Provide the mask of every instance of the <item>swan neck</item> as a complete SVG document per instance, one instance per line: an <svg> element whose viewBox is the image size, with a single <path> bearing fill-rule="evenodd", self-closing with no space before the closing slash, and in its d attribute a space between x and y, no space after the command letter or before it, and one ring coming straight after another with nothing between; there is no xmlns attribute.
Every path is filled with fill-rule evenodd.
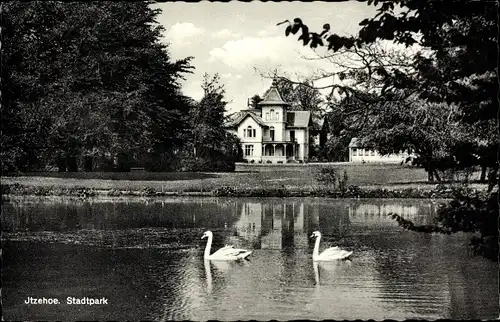
<svg viewBox="0 0 500 322"><path fill-rule="evenodd" d="M314 248L313 253L313 257L318 256L319 254L319 247L321 236L318 236L316 239Z"/></svg>
<svg viewBox="0 0 500 322"><path fill-rule="evenodd" d="M208 239L205 250L204 255L205 259L206 258L210 255L211 246L213 237L211 234L208 238Z"/></svg>
<svg viewBox="0 0 500 322"><path fill-rule="evenodd" d="M204 263L206 273L207 285L207 289L210 294L212 287L212 278L210 264L209 260L205 260Z"/></svg>
<svg viewBox="0 0 500 322"><path fill-rule="evenodd" d="M320 283L319 278L319 273L318 262L314 261L313 264L314 271L315 275L315 280L317 288L318 287Z"/></svg>

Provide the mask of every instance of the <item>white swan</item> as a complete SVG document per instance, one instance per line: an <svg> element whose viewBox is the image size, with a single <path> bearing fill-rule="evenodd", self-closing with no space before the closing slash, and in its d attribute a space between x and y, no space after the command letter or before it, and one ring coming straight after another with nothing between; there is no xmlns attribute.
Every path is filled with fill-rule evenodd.
<svg viewBox="0 0 500 322"><path fill-rule="evenodd" d="M319 246L321 237L321 233L318 231L312 232L311 238L316 236L315 246L313 252L313 261L330 261L349 258L353 252L340 249L339 247L333 247L325 249L320 255L319 252Z"/></svg>
<svg viewBox="0 0 500 322"><path fill-rule="evenodd" d="M243 249L238 249L231 246L226 246L218 250L210 255L210 251L213 238L213 233L210 231L206 231L201 238L205 238L208 237L208 239L204 254L204 259L215 260L236 260L243 259L249 256L253 252Z"/></svg>

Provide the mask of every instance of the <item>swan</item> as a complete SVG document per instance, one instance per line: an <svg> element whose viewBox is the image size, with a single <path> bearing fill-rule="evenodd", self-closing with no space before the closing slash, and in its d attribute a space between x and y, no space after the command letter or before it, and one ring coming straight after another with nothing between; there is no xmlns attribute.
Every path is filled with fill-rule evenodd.
<svg viewBox="0 0 500 322"><path fill-rule="evenodd" d="M238 249L227 245L218 250L210 255L210 251L213 238L213 233L210 231L206 231L201 238L202 239L208 237L208 239L204 254L204 259L215 260L236 260L243 259L249 256L253 252L243 249Z"/></svg>
<svg viewBox="0 0 500 322"><path fill-rule="evenodd" d="M313 252L313 261L330 261L349 258L353 252L340 249L338 246L325 249L320 255L319 252L319 246L321 237L321 233L318 231L312 232L311 238L316 236L315 246Z"/></svg>

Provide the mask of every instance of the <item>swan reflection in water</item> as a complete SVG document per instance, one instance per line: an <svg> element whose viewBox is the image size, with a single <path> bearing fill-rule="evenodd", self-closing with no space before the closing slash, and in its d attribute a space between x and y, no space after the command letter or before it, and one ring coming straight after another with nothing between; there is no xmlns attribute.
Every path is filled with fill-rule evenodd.
<svg viewBox="0 0 500 322"><path fill-rule="evenodd" d="M211 294L212 290L213 277L212 276L212 265L216 270L217 272L224 273L224 274L229 273L233 265L244 265L244 263L242 262L238 262L238 264L234 262L230 261L213 261L208 259L204 259L204 265L206 277L207 285L207 290L208 294Z"/></svg>
<svg viewBox="0 0 500 322"><path fill-rule="evenodd" d="M327 275L335 275L335 273L339 273L348 269L352 265L352 261L349 259L339 261L313 261L313 267L315 278L315 285L317 289L321 285L320 278L320 269L328 273Z"/></svg>

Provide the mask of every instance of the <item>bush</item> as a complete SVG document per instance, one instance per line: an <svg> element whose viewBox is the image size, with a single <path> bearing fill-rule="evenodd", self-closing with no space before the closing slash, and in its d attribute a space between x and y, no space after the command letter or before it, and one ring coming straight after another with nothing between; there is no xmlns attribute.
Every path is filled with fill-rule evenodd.
<svg viewBox="0 0 500 322"><path fill-rule="evenodd" d="M458 168L454 167L456 168L452 168L444 170L439 171L441 175L441 179L444 181L453 182L465 182L465 183L469 182L474 173L475 169L474 167Z"/></svg>
<svg viewBox="0 0 500 322"><path fill-rule="evenodd" d="M167 153L156 153L148 156L145 163L145 167L147 171L154 172L167 172L174 171L182 167L180 159L181 157Z"/></svg>
<svg viewBox="0 0 500 322"><path fill-rule="evenodd" d="M333 167L324 167L317 173L315 177L318 182L327 186L332 189L338 189L344 192L347 188L348 176L344 169L343 175L340 174L338 169Z"/></svg>
<svg viewBox="0 0 500 322"><path fill-rule="evenodd" d="M181 171L190 172L230 172L234 171L235 167L235 163L233 161L223 160L209 160L202 158L187 158L181 161Z"/></svg>

